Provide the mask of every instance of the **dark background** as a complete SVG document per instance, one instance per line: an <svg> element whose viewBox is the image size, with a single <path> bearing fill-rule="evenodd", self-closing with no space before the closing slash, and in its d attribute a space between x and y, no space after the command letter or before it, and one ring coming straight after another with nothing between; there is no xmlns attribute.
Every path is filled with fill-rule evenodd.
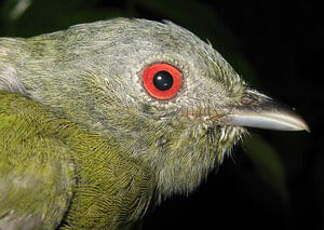
<svg viewBox="0 0 324 230"><path fill-rule="evenodd" d="M194 32L204 40L208 39L213 45L251 85L293 107L305 118L311 129L311 133L301 132L294 133L256 130L250 130L254 135L246 140L242 146L237 146L231 158L226 160L217 173L213 173L199 189L188 197L177 196L173 197L154 210L150 211L145 218L144 229L252 229L324 229L324 164L323 147L324 139L323 133L322 109L324 97L322 80L323 54L323 15L321 6L313 1L239 1L157 0L130 0L126 1L82 0L8 0L0 2L0 36L20 36L25 37L66 28L70 25L121 16L146 18L155 20L168 19Z"/></svg>

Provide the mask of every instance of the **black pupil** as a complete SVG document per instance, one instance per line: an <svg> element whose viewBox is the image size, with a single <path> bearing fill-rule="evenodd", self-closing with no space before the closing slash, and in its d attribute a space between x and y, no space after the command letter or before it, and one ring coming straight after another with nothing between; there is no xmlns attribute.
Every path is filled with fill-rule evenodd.
<svg viewBox="0 0 324 230"><path fill-rule="evenodd" d="M165 71L160 71L156 73L153 78L153 82L156 88L163 91L167 90L171 88L173 84L173 78L171 74L169 72Z"/></svg>

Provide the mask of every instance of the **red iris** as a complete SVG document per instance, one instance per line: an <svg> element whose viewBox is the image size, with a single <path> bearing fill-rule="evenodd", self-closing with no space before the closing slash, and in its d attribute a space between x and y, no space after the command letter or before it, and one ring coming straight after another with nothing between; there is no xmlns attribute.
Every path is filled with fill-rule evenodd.
<svg viewBox="0 0 324 230"><path fill-rule="evenodd" d="M166 64L154 64L146 68L143 73L143 83L145 88L150 95L158 99L169 99L175 96L179 90L181 86L182 80L180 71L172 65Z"/></svg>

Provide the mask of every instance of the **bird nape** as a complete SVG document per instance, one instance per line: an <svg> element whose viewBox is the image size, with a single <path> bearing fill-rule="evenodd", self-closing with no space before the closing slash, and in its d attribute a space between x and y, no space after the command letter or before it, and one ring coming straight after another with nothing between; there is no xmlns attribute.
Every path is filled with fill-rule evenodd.
<svg viewBox="0 0 324 230"><path fill-rule="evenodd" d="M129 229L142 218L149 206L157 204L173 194L187 194L194 190L207 175L229 154L232 147L243 138L247 127L294 131L301 130L309 131L307 124L294 112L248 86L244 81L214 48L187 30L168 21L161 23L147 20L118 18L111 20L73 26L66 30L27 38L0 38L0 229Z"/></svg>

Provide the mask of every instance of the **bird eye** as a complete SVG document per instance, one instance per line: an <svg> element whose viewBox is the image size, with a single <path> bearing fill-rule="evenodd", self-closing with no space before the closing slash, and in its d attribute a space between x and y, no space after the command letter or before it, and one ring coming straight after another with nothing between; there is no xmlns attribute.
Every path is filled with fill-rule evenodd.
<svg viewBox="0 0 324 230"><path fill-rule="evenodd" d="M175 96L179 90L181 86L182 80L180 71L178 69L171 65L163 63L164 64L154 64L146 68L143 73L143 83L144 87L151 96L158 99L169 99Z"/></svg>

